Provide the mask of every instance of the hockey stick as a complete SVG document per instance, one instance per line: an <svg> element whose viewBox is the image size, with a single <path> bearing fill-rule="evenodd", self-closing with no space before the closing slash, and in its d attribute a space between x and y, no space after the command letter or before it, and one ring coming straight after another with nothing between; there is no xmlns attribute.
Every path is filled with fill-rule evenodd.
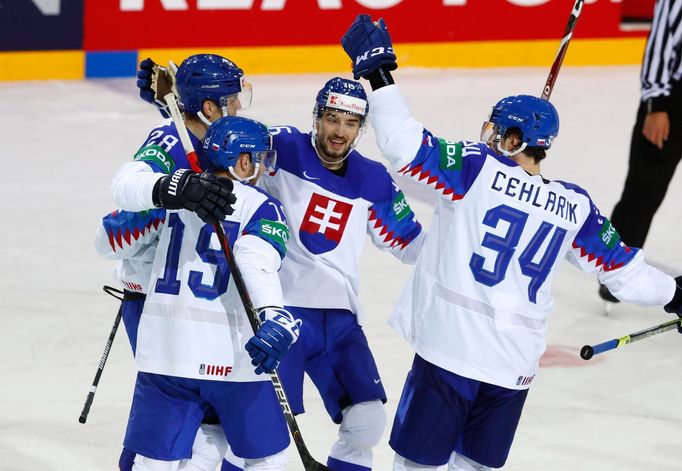
<svg viewBox="0 0 682 471"><path fill-rule="evenodd" d="M619 348L634 342L645 339L664 332L675 329L682 328L682 317L674 320L640 331L615 339L604 342L593 346L587 345L583 346L580 352L580 356L585 360L589 360L595 355L614 349Z"/></svg>
<svg viewBox="0 0 682 471"><path fill-rule="evenodd" d="M82 410L78 420L81 424L85 424L93 401L105 365L118 328L122 315L122 305L119 308L99 363L92 385L88 393ZM123 298L116 295L117 294L123 295L123 292L109 286L104 286L103 289L106 293L122 301L123 301Z"/></svg>
<svg viewBox="0 0 682 471"><path fill-rule="evenodd" d="M316 461L309 452L306 446L294 415L291 409L278 373L275 371L269 375L273 385L290 430L303 464L305 471L330 471L328 467ZM238 266L228 242L227 237L221 224L216 224L215 226L223 252L227 260L230 271L233 278L254 333L257 331L260 325L260 321L249 296Z"/></svg>
<svg viewBox="0 0 682 471"><path fill-rule="evenodd" d="M559 49L552 65L544 88L542 93L541 98L545 100L549 100L562 63L567 51L576 24L584 4L584 0L576 0L574 5L565 30L564 35L560 43Z"/></svg>
<svg viewBox="0 0 682 471"><path fill-rule="evenodd" d="M330 471L328 467L316 461L308 451L284 390L279 375L276 371L270 374L270 378L287 423L303 464L305 471ZM214 227L230 271L254 334L260 326L260 320L251 300L230 246L222 224L218 223ZM163 99L167 104L185 152L190 160L198 161L187 130L176 101L175 95L172 91L163 95Z"/></svg>

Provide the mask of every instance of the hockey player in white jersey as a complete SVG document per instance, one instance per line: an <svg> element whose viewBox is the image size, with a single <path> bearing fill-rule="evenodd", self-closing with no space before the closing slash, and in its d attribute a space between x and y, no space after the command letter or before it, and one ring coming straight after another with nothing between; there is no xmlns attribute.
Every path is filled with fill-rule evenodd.
<svg viewBox="0 0 682 471"><path fill-rule="evenodd" d="M191 455L195 434L210 407L214 410L235 453L245 459L245 469L285 470L289 439L287 427L269 377L260 374L272 372L298 337L299 325L282 306L282 294L277 273L285 253L288 231L280 202L252 185L265 169L272 169L274 161L270 135L263 124L244 118L228 117L220 119L209 128L199 153L200 165L220 178L234 178L235 211L221 222L229 238L254 305L262 307L259 315L264 322L257 333L253 334L213 228L189 210L167 211L163 224L158 227L159 240L138 333L136 359L139 371L124 446L136 454L133 470L183 469ZM139 244L145 245L144 237L139 237Z"/></svg>
<svg viewBox="0 0 682 471"><path fill-rule="evenodd" d="M494 106L489 121L484 124L480 142L459 141L437 138L413 118L390 73L398 64L383 20L374 23L368 15L359 15L341 41L352 61L355 76L367 78L373 87L368 99L373 110L370 117L381 152L395 170L427 185L440 196L426 243L391 318L390 323L417 351L412 368L407 377L392 428L390 444L395 451L394 470L429 470L448 463L448 470L469 471L502 467L506 461L529 387L535 377L545 344L548 317L552 309L551 284L559 261L565 259L588 273L593 273L622 301L665 307L666 312L682 314L682 276L675 279L646 264L643 253L620 242L618 233L592 202L587 192L574 184L547 180L540 174L540 163L559 132L559 117L552 103L527 95L505 97Z"/></svg>
<svg viewBox="0 0 682 471"><path fill-rule="evenodd" d="M368 233L375 246L392 254L406 263L414 263L426 236L400 190L382 165L359 154L354 148L361 135L369 109L364 89L359 82L336 77L328 81L317 95L313 113L313 131L307 134L286 126L274 128L274 146L279 154L276 171L262 178L261 186L283 203L292 232L288 254L280 271L285 307L302 320L301 341L294 345L279 371L294 414L304 412L303 395L304 372L312 379L332 420L339 425L339 437L332 447L327 462L330 469L350 471L366 471L372 468L373 452L383 433L386 415L383 406L386 396L381 379L362 327L358 300L359 284L359 259Z"/></svg>
<svg viewBox="0 0 682 471"><path fill-rule="evenodd" d="M140 245L141 239L155 239L157 228L165 216L164 207L192 207L206 222L213 222L231 211L230 205L235 200L230 193L231 181L223 179L218 180L209 174L183 173L177 196L163 191L170 188L171 174L180 169L202 170L196 162L189 162L180 142L175 126L169 118L151 131L132 161L123 165L114 178L112 185L118 204L131 211L118 210L103 218L97 240L97 247L100 254L106 258L120 261L116 269L116 276L124 286L124 300L122 304L123 321L132 347L135 353L138 326L155 251L155 244ZM243 71L229 60L217 55L198 54L186 58L177 72L177 87L181 94L181 105L184 111L183 119L190 132L190 137L194 146L198 146L209 124L222 116L232 115L251 104L251 86L245 81ZM199 469L213 470L219 450L227 448L223 434L215 424L202 424L192 458ZM119 462L122 471L130 470L135 454L124 449ZM149 77L153 63L148 59L141 63L140 81ZM233 457L229 460L241 467L241 460ZM208 413L208 422L215 422L214 414Z"/></svg>

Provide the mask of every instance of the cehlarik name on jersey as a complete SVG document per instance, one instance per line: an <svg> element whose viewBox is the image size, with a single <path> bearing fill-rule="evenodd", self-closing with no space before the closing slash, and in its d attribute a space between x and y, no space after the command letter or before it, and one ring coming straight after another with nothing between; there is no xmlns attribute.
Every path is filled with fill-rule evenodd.
<svg viewBox="0 0 682 471"><path fill-rule="evenodd" d="M572 223L577 223L576 210L579 204L570 201L565 197L545 188L545 186L527 181L522 181L518 178L510 176L498 169L491 183L490 188L495 191L517 200L523 203L527 203L533 206L554 214Z"/></svg>
<svg viewBox="0 0 682 471"><path fill-rule="evenodd" d="M230 365L220 365L204 364L200 364L199 369L199 374L201 375L212 376L225 377L232 372L233 367Z"/></svg>

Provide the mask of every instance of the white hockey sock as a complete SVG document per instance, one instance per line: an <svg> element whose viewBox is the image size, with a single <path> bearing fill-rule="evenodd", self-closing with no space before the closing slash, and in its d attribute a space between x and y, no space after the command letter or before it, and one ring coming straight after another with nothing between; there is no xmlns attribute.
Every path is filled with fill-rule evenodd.
<svg viewBox="0 0 682 471"><path fill-rule="evenodd" d="M137 454L134 460L134 463L132 469L134 471L178 471L181 461L164 461L148 458Z"/></svg>
<svg viewBox="0 0 682 471"><path fill-rule="evenodd" d="M386 414L384 406L380 400L375 400L352 405L342 411L343 419L339 428L338 439L333 446L329 456L331 463L335 460L356 466L360 469L371 469L373 458L373 449L379 442L383 433L386 421Z"/></svg>
<svg viewBox="0 0 682 471"><path fill-rule="evenodd" d="M470 459L456 453L453 453L449 459L447 471L489 471L492 469L490 467L482 465Z"/></svg>
<svg viewBox="0 0 682 471"><path fill-rule="evenodd" d="M235 469L243 470L245 465L245 461L241 458L236 456L228 445L228 449L224 456L224 460L228 462L232 467L228 469Z"/></svg>
<svg viewBox="0 0 682 471"><path fill-rule="evenodd" d="M394 457L393 466L393 471L435 471L439 469L439 466L431 466L419 464L409 460L395 453Z"/></svg>
<svg viewBox="0 0 682 471"><path fill-rule="evenodd" d="M201 424L192 447L192 456L191 460L183 460L178 469L180 471L214 471L221 463L223 457L228 449L228 445L223 431L220 425Z"/></svg>
<svg viewBox="0 0 682 471"><path fill-rule="evenodd" d="M244 471L286 471L288 457L286 449L274 455L259 459L245 459Z"/></svg>

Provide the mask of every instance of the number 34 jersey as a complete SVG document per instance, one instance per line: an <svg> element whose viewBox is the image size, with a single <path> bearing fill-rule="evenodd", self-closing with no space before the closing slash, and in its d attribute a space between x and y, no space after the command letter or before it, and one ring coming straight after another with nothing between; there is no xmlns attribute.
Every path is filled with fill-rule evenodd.
<svg viewBox="0 0 682 471"><path fill-rule="evenodd" d="M244 346L253 334L213 226L205 223L194 213L185 210L167 211L164 224L160 228L159 240L144 308L139 326L136 359L140 371L187 378L221 381L255 381L270 380L266 375L257 376ZM280 203L259 189L234 181L234 190L237 200L234 213L226 218L222 223L239 265L247 288L256 306L282 306L282 300L277 273L285 254L288 231Z"/></svg>
<svg viewBox="0 0 682 471"><path fill-rule="evenodd" d="M551 286L559 261L565 259L586 272L595 273L620 299L647 305L665 305L672 297L675 288L672 278L646 264L640 251L624 245L608 219L603 217L585 190L575 185L560 181L549 181L538 175L530 175L511 159L499 155L483 143L451 141L434 137L402 109L390 109L404 102L387 87L369 97L375 114L372 120L383 155L392 162L397 171L430 187L440 195L425 246L391 319L391 325L413 345L417 353L428 361L460 375L512 389L526 389L535 375L545 344L548 317L553 307ZM390 128L390 120L395 116L400 132Z"/></svg>

